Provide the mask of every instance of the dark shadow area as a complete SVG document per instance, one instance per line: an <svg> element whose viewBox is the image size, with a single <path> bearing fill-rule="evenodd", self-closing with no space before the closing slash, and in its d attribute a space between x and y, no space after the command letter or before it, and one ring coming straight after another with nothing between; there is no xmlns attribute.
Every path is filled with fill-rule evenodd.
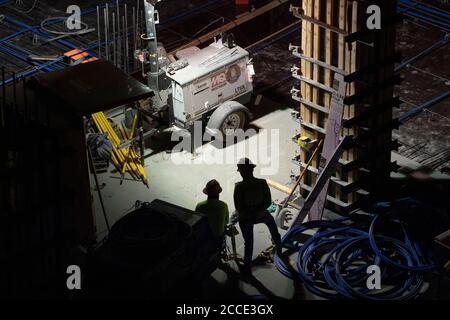
<svg viewBox="0 0 450 320"><path fill-rule="evenodd" d="M152 151L145 155L147 157L166 151L168 152L174 149L174 147L180 142L178 141L173 141L172 138L173 132L164 131L160 131L162 132L159 132L155 135L146 139L145 141L145 145L146 149L150 149Z"/></svg>
<svg viewBox="0 0 450 320"><path fill-rule="evenodd" d="M261 93L262 97L261 101L259 105L254 105L256 99L258 95L257 93L253 95L252 99L247 106L254 116L252 122L267 115L278 110L282 110L290 108L289 106L293 103L287 91L283 94L276 96L269 95L275 91L268 90L263 93Z"/></svg>
<svg viewBox="0 0 450 320"><path fill-rule="evenodd" d="M277 296L262 284L255 276L251 275L247 276L243 276L241 272L237 272L226 263L222 263L217 267L223 271L227 274L227 280L223 286L224 291L220 294L220 298L230 299L230 298L234 300L254 298L274 300L281 300L281 298ZM253 296L249 296L239 289L239 281L243 281L249 284L259 291L261 295ZM238 264L239 268L241 266Z"/></svg>
<svg viewBox="0 0 450 320"><path fill-rule="evenodd" d="M219 252L205 217L188 210L156 199L151 203L144 203L141 207L118 220L112 227L107 240L98 248L88 255L85 268L86 276L84 283L85 295L80 298L93 299L111 298L130 299L140 298L158 300L191 298L199 296L201 289L201 284L216 267L219 262Z"/></svg>
<svg viewBox="0 0 450 320"><path fill-rule="evenodd" d="M192 139L181 131L177 132L167 131L161 131L156 134L152 136L145 139L145 146L147 150L151 150L150 152L146 153L145 157L149 157L153 155L158 154L162 152L172 153L173 152L180 152L179 148L174 148L180 145L182 139ZM232 136L229 141L234 141L233 144L246 140L250 138L259 133L261 128L252 123L246 128L244 136L236 135ZM217 149L222 149L227 146L226 141L222 141L213 137L210 138L213 141L208 141L209 138L204 137L202 142L202 146L203 145L210 143Z"/></svg>

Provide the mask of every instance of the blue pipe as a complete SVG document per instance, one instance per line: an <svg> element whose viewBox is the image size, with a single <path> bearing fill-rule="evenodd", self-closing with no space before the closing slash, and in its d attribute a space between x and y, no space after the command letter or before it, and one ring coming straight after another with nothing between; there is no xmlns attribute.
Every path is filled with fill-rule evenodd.
<svg viewBox="0 0 450 320"><path fill-rule="evenodd" d="M10 49L1 45L0 46L0 50L5 53L18 59L27 63L30 63L27 56L21 55L13 50ZM31 63L35 66L39 66L39 64L37 63ZM49 71L54 71L51 69L47 68L44 70Z"/></svg>
<svg viewBox="0 0 450 320"><path fill-rule="evenodd" d="M21 35L22 34L26 33L33 30L35 28L33 27L28 27L10 35L0 39L0 43L7 41L11 39L13 39ZM7 18L6 16L5 18Z"/></svg>
<svg viewBox="0 0 450 320"><path fill-rule="evenodd" d="M40 71L42 70L47 71L54 71L57 69L61 69L64 67L53 69L50 67L56 64L57 64L65 58L61 57L56 60L47 62L43 64L34 67L33 69L22 72L17 74L17 77L25 76L29 76L35 74ZM86 50L92 50L96 48L98 44L94 44L86 48ZM10 78L6 80L5 81L4 85L6 85L12 82L13 80L14 79ZM2 47L0 44L0 51ZM83 51L85 50L83 49L79 49ZM4 84L0 83L0 86Z"/></svg>
<svg viewBox="0 0 450 320"><path fill-rule="evenodd" d="M36 66L32 69L24 72L19 75L32 75L42 70L47 71L55 71L53 70L49 70L45 69L49 66L52 66L56 64L57 64L64 59L64 57L61 57L56 60L50 61L44 64ZM84 52L88 52L97 48L98 48L98 43L91 44L93 45L83 48L79 49ZM12 82L12 78L8 78L10 79L5 80L5 84L8 84ZM58 67L58 65L57 65L57 69L60 69L65 67ZM102 45L106 44L105 43L104 41L101 45ZM90 56L94 57L96 56L92 55ZM27 58L25 58L20 59L23 60ZM0 48L2 47L0 44ZM1 87L2 83L0 83ZM110 43L112 42L111 40Z"/></svg>
<svg viewBox="0 0 450 320"><path fill-rule="evenodd" d="M61 61L63 59L58 59L33 68L20 74L23 75L31 75L36 73L41 70L49 71L47 68L48 66L53 65ZM26 30L21 30L24 32L17 32L20 33L24 33L39 28L39 26L35 26L33 27L25 24L19 21L9 17L6 18L11 19L10 22L15 24L26 28ZM63 44L73 49L79 47L65 40ZM82 11L82 14L88 14L96 11L96 8L93 8ZM221 0L214 0L202 6L201 9L214 3L215 3ZM96 45L89 46L86 50L90 50L94 49L98 47L97 43ZM172 17L172 19L176 19L187 14L185 13ZM5 80L5 84L12 83L12 78ZM199 7L194 10L190 10L188 13L199 11ZM91 56L95 56L87 51L90 56ZM7 40L10 38L14 38L10 35ZM115 1L112 6L110 7L114 7ZM103 5L99 7L106 7ZM44 34L43 31L39 33ZM53 23L57 23L54 20ZM2 39L0 39L1 44ZM58 40L61 41L63 40ZM55 70L50 70L53 71Z"/></svg>
<svg viewBox="0 0 450 320"><path fill-rule="evenodd" d="M427 23L432 24L436 26L445 28L447 31L450 26L450 24L444 21L433 19L432 17L428 17L421 14L417 12L409 12L405 14L411 17L416 18Z"/></svg>
<svg viewBox="0 0 450 320"><path fill-rule="evenodd" d="M442 94L430 100L423 104L404 113L399 117L399 122L404 123L422 112L427 109L444 100L450 96L450 89Z"/></svg>
<svg viewBox="0 0 450 320"><path fill-rule="evenodd" d="M417 18L422 21L431 25L435 26L448 32L449 30L450 32L450 24L439 21L436 20L428 17L423 16L417 13L411 12L410 12L406 14L412 17Z"/></svg>
<svg viewBox="0 0 450 320"><path fill-rule="evenodd" d="M399 2L400 4L404 4L410 6L414 6L414 8L420 8L420 9L429 13L438 15L448 18L446 19L450 19L450 14L447 12L443 10L425 5L425 4L413 1L405 0L400 0Z"/></svg>
<svg viewBox="0 0 450 320"><path fill-rule="evenodd" d="M26 24L22 23L22 22L10 17L6 17L6 21L25 28L28 30L32 29L32 27ZM58 39L57 42L71 49L75 49L79 47L75 45L68 41L62 39ZM36 31L36 34L49 38L53 37L49 34L45 32L40 31ZM54 67L61 68L63 68L63 66L59 65L59 61L62 61L60 60L56 60L58 61L53 61ZM39 70L50 71L54 71L51 69L49 70L46 66L45 64L43 67L36 70L36 72ZM16 46L16 49L23 52L26 51ZM37 66L39 66L39 64L35 62L32 62L32 65ZM87 51L86 51L91 57L94 56L91 52ZM30 63L27 58L29 58L28 57L24 59L23 58L20 60L26 60L24 61ZM12 44L8 44L13 46L15 46Z"/></svg>
<svg viewBox="0 0 450 320"><path fill-rule="evenodd" d="M405 9L398 8L398 12L403 13L411 17L421 20L426 23L437 27L442 29L447 32L450 31L450 23L448 23L450 18L450 14L446 11L431 7L418 2L405 0L401 0L399 3L399 8L401 5L406 6L410 6ZM434 18L432 17L428 17L422 14L419 10L420 10L431 15L436 15L439 16ZM443 20L436 20L441 19Z"/></svg>
<svg viewBox="0 0 450 320"><path fill-rule="evenodd" d="M427 23L443 28L448 31L450 27L450 23L448 23L450 18L450 14L442 10L431 8L419 3L407 1L408 0L403 0L399 2L399 7L397 8L397 12L419 19ZM439 15L439 17L428 17L422 14L419 10L421 10L431 15ZM406 10L400 8L401 5L408 6ZM436 19L442 19L445 21L438 20Z"/></svg>
<svg viewBox="0 0 450 320"><path fill-rule="evenodd" d="M10 22L23 27L26 29L20 31L15 34L5 37L7 38L0 39L0 43L11 39L19 35L39 28L41 26L30 26L12 18L8 17L7 18ZM175 20L195 12L201 11L203 9L211 5L220 1L221 0L213 0L201 6L182 13L165 20L161 25L167 24L174 20ZM269 46L290 34L295 31L295 29L290 32L286 33L281 36L276 38L270 42L263 46L258 48L250 51L257 52ZM59 38L58 42L72 49L76 48L78 47L68 41L63 40ZM434 9L422 6L419 6L426 10L428 9L433 12L442 15L448 15L443 11ZM82 10L82 15L89 14L96 11L96 8L89 8L91 9ZM417 5L417 3L413 3L406 0L401 0L400 3L404 3ZM46 37L50 37L52 36L42 32L38 32L42 35ZM115 2L111 2L111 7L115 7ZM417 16L424 18L422 16L415 14ZM33 74L33 69L29 71ZM100 7L105 7L105 5L101 5ZM94 55L88 52L92 56ZM440 21L435 21L438 23ZM51 61L54 63L56 61ZM56 23L57 21L52 22ZM5 1L5 3L9 1ZM45 66L43 69L45 70Z"/></svg>
<svg viewBox="0 0 450 320"><path fill-rule="evenodd" d="M24 54L24 59L26 59L28 63L29 61L29 59L28 58L30 54L33 54L33 52L30 52L30 51L19 46L13 43L9 43L9 41L6 45L10 47L11 47L17 51L14 52L20 52ZM32 61L38 65L41 64L35 61L34 61ZM7 48L3 44L2 47ZM63 65L62 67L64 67Z"/></svg>
<svg viewBox="0 0 450 320"><path fill-rule="evenodd" d="M27 25L17 20L14 20L17 22L22 25L25 29L21 30L2 39L0 39L0 43L16 37L26 32L36 30L40 28L40 25L33 26ZM81 11L81 16L88 15L94 12L96 12L96 6L95 8L91 8L87 9ZM62 21L62 19L60 20L55 19L48 25L52 25ZM109 3L110 6L113 7L115 6L116 2L113 2ZM98 6L102 8L106 7L106 4L103 4ZM124 0L120 0L119 3L120 3Z"/></svg>
<svg viewBox="0 0 450 320"><path fill-rule="evenodd" d="M404 13L408 11L413 10L418 4L419 3L415 3L415 4L402 10L400 10L400 13ZM400 5L402 4L402 1L401 1L397 4Z"/></svg>
<svg viewBox="0 0 450 320"><path fill-rule="evenodd" d="M450 38L450 34L446 34L443 38L428 48L418 54L407 60L403 62L395 68L395 72L399 71L408 65L415 62L420 59L429 54L435 50L445 45L449 42Z"/></svg>
<svg viewBox="0 0 450 320"><path fill-rule="evenodd" d="M28 25L23 23L20 21L10 17L6 16L5 19L6 21L17 25L28 29L29 30L30 30L31 26ZM62 39L57 39L56 41L61 44L71 49L74 49L78 47L76 46L70 42ZM36 31L37 34L43 36L47 38L51 38L54 36L50 34L42 31ZM93 56L92 54L88 52L89 56Z"/></svg>
<svg viewBox="0 0 450 320"><path fill-rule="evenodd" d="M0 43L7 41L27 32L39 29L40 26L31 26L21 22L15 19L10 17L6 17L7 21L16 25L25 28L18 32L2 39L0 39ZM201 10L222 0L213 0L201 6L178 15L172 17L164 21L162 25L170 23L170 22L179 18ZM59 39L56 41L72 49L78 48L73 44L68 41L61 39ZM29 70L31 72L26 72L28 75L33 74L40 70L48 70L45 63L42 68ZM86 15L95 12L97 8L89 8L91 9L82 10L81 14ZM52 36L44 32L40 31L36 33L49 38ZM111 2L111 7L115 7L116 2ZM8 83L12 81L12 79L8 79L5 83ZM102 8L106 6L105 4L100 6ZM55 20L51 23L57 23L57 20ZM91 56L95 56L91 53L87 52ZM58 61L52 61L52 63L56 63Z"/></svg>

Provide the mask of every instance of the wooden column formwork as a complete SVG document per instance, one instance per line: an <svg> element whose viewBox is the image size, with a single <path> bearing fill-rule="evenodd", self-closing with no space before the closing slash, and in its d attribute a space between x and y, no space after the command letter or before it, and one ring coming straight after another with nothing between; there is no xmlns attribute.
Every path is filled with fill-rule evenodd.
<svg viewBox="0 0 450 320"><path fill-rule="evenodd" d="M388 181L390 173L396 167L391 162L390 152L397 147L392 140L392 129L398 124L393 118L392 108L398 107L398 99L393 97L393 88L400 80L399 76L394 74L394 65L401 57L395 50L395 23L400 19L396 14L396 0L303 0L300 7L291 6L291 12L302 21L301 34L301 44L295 44L290 47L294 55L300 58L300 64L292 69L294 77L300 81L300 88L293 88L293 98L300 102L299 118L300 122L300 135L315 139L323 139L330 109L334 75L337 72L344 75L347 86L341 136L351 135L355 137L355 144L343 154L331 180L326 206L338 212L345 213L370 203L382 193ZM319 161L318 156L308 169L300 189L301 194L304 198L313 186L318 175ZM381 29L368 30L367 25L368 14L366 9L371 5L378 5L381 10ZM301 149L297 159L302 169L311 155L309 151Z"/></svg>

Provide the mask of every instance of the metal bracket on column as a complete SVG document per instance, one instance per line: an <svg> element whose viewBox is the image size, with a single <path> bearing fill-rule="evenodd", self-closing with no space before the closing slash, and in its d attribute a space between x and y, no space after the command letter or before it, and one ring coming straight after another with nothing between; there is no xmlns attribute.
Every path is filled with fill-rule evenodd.
<svg viewBox="0 0 450 320"><path fill-rule="evenodd" d="M341 141L338 146L335 150L331 158L330 158L318 177L314 186L309 194L306 199L304 204L302 208L296 217L291 227L297 224L301 224L306 215L308 214L325 185L329 180L336 168L336 166L345 148L352 140L353 136L345 136Z"/></svg>
<svg viewBox="0 0 450 320"><path fill-rule="evenodd" d="M297 46L290 44L289 46L289 50L291 51L293 55L303 60L317 65L343 75L345 76L349 73L339 68L332 65L326 63L320 60L314 59L314 58L303 55L301 50L299 46Z"/></svg>
<svg viewBox="0 0 450 320"><path fill-rule="evenodd" d="M307 106L327 114L329 113L329 109L325 108L325 107L312 102L304 99L300 96L299 95L300 90L296 89L297 88L292 88L290 92L291 93L291 97L292 99L301 103Z"/></svg>
<svg viewBox="0 0 450 320"><path fill-rule="evenodd" d="M299 72L300 68L294 65L295 66L292 66L290 70L292 74L293 77L298 77L299 75L298 70Z"/></svg>
<svg viewBox="0 0 450 320"><path fill-rule="evenodd" d="M397 85L401 83L404 79L399 75L401 74L397 74L392 77L393 78L388 79L381 83L375 86L370 87L366 89L362 90L358 93L351 96L347 96L344 100L345 105L351 105L360 100L366 97L374 95L379 93L379 91L383 90L391 86Z"/></svg>
<svg viewBox="0 0 450 320"><path fill-rule="evenodd" d="M396 52L394 55L387 57L382 60L370 65L365 66L361 68L357 71L353 73L349 74L344 77L345 82L351 82L359 80L362 77L367 74L373 73L375 72L379 72L380 69L391 64L402 61L403 57L400 52Z"/></svg>
<svg viewBox="0 0 450 320"><path fill-rule="evenodd" d="M331 88L323 84L311 79L304 77L301 75L299 73L300 68L294 65L291 69L292 75L293 77L310 85L314 86L330 93L332 94L336 91Z"/></svg>
<svg viewBox="0 0 450 320"><path fill-rule="evenodd" d="M374 106L370 105L367 108L367 110L365 110L356 116L350 119L344 121L343 126L343 127L348 128L350 128L355 125L361 124L361 122L369 119L373 116L377 114L382 114L380 113L384 112L389 109L397 108L400 106L401 102L399 97L395 97L391 99L391 100L379 105Z"/></svg>
<svg viewBox="0 0 450 320"><path fill-rule="evenodd" d="M298 56L297 55L302 53L302 49L301 51L300 46L296 46L296 45L289 44L289 46L288 50L291 51L294 56Z"/></svg>
<svg viewBox="0 0 450 320"><path fill-rule="evenodd" d="M319 26L327 30L331 31L335 33L344 35L348 35L347 31L338 28L331 25L325 23L321 21L305 15L303 11L300 7L298 7L291 5L289 10L293 13L294 16L300 19Z"/></svg>
<svg viewBox="0 0 450 320"><path fill-rule="evenodd" d="M290 91L291 95L291 97L292 99L298 101L299 103L301 99L302 98L298 96L298 95L300 91L301 90L294 88L296 87L292 87Z"/></svg>

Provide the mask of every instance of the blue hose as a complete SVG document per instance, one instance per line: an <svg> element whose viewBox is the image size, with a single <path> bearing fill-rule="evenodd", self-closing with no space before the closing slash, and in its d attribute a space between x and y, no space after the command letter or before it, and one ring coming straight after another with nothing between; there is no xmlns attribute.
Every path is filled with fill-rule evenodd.
<svg viewBox="0 0 450 320"><path fill-rule="evenodd" d="M274 260L277 269L286 277L303 282L310 292L318 296L329 299L401 300L413 299L417 296L423 284L425 272L431 272L435 267L424 254L419 244L410 238L404 226L392 213L388 212L381 215L358 216L330 221L312 221L293 226L282 239L283 245L291 244L296 236L308 230L313 230L317 229L316 233L301 246L297 247L298 254L295 268L276 255ZM373 265L379 266L381 273L381 290L370 290L366 284L368 279L367 268ZM399 229L402 236L393 237L389 235L381 234L376 227L382 221Z"/></svg>

